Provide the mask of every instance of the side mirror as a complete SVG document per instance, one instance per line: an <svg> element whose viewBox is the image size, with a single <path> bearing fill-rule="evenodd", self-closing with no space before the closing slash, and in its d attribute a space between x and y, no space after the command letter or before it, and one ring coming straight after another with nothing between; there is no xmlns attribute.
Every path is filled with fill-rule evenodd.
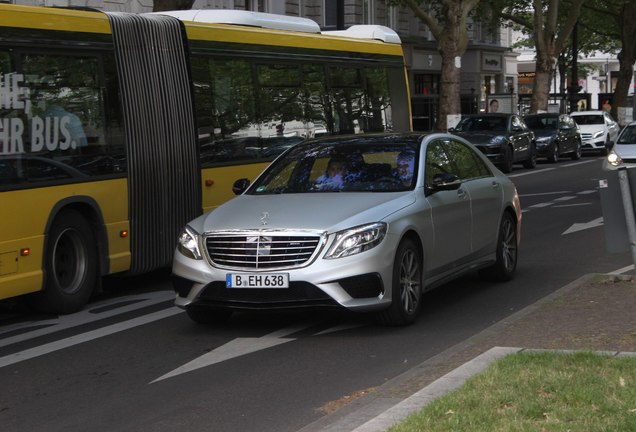
<svg viewBox="0 0 636 432"><path fill-rule="evenodd" d="M448 129L449 134L450 133L454 133L456 131L455 127L452 127Z"/></svg>
<svg viewBox="0 0 636 432"><path fill-rule="evenodd" d="M232 190L235 195L241 195L248 188L250 184L250 180L246 178L241 178L243 179L236 180L233 185Z"/></svg>
<svg viewBox="0 0 636 432"><path fill-rule="evenodd" d="M461 180L457 175L450 173L440 173L434 175L432 180L431 189L433 191L451 190L455 190L459 188L462 184Z"/></svg>

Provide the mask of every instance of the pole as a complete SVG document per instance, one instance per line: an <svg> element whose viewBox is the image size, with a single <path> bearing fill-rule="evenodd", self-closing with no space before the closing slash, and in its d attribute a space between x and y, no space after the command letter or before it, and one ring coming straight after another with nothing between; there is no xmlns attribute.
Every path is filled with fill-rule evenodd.
<svg viewBox="0 0 636 432"><path fill-rule="evenodd" d="M635 273L636 271L636 222L628 175L627 168L623 167L618 169L618 176L621 193L625 215L626 227L627 227L628 237L633 263L635 267Z"/></svg>

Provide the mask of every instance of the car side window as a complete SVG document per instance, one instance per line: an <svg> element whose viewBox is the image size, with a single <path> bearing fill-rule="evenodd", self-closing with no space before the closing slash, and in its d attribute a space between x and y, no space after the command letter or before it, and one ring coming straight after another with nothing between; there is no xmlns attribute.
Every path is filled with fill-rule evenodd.
<svg viewBox="0 0 636 432"><path fill-rule="evenodd" d="M492 176L492 172L481 158L468 146L458 141L450 140L445 143L453 163L456 167L456 173L462 181Z"/></svg>
<svg viewBox="0 0 636 432"><path fill-rule="evenodd" d="M454 168L442 142L443 141L434 141L427 146L425 162L425 187L427 190L432 187L434 175L454 173L455 175Z"/></svg>

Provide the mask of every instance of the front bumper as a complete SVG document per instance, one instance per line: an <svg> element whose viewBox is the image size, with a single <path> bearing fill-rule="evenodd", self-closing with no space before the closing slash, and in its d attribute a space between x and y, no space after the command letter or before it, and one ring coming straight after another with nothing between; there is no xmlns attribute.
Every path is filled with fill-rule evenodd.
<svg viewBox="0 0 636 432"><path fill-rule="evenodd" d="M186 257L179 252L175 252L172 271L177 306L186 309L192 307L207 307L217 309L246 310L266 310L308 308L342 308L362 312L381 310L389 306L391 302L392 276L392 266L397 245L391 235L387 235L381 244L370 250L348 257L336 259L323 259L322 256L328 248L324 248L312 262L301 268L259 271L232 270L217 268L205 259L197 260ZM263 273L289 273L290 288L226 288L226 275L233 272L256 274Z"/></svg>

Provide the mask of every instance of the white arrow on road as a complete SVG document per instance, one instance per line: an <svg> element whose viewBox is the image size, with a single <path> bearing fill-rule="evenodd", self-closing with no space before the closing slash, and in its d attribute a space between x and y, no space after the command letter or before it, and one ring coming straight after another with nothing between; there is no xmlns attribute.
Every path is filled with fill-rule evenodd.
<svg viewBox="0 0 636 432"><path fill-rule="evenodd" d="M292 334L309 327L310 325L294 326L281 329L266 335L259 338L237 338L192 361L187 363L168 373L152 381L151 384L156 382L201 368L237 357L276 346L288 342L295 340L295 338L285 338L286 335Z"/></svg>
<svg viewBox="0 0 636 432"><path fill-rule="evenodd" d="M586 223L575 223L573 225L561 234L564 235L592 228L598 227L603 225L603 217L601 217Z"/></svg>

